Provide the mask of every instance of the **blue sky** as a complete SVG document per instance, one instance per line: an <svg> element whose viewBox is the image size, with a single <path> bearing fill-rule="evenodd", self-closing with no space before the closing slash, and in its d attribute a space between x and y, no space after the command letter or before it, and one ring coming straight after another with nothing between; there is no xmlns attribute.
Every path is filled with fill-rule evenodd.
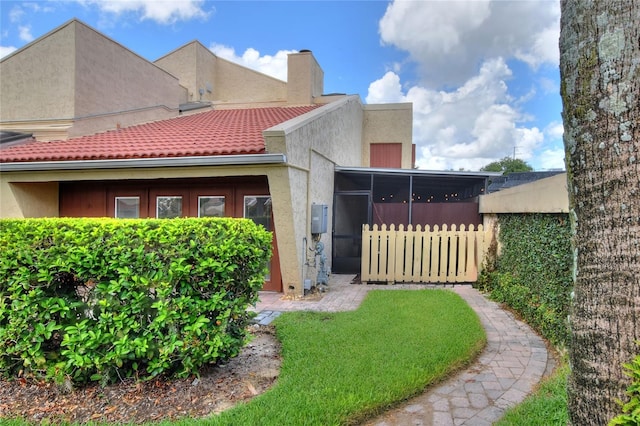
<svg viewBox="0 0 640 426"><path fill-rule="evenodd" d="M558 62L559 4L557 0L516 1L293 1L107 0L13 1L0 0L0 56L5 56L75 17L151 61L195 39L211 49L217 55L286 81L286 54L304 49L312 50L325 74L324 93L359 94L363 103L412 102L414 114L413 140L416 145L418 168L434 170L476 170L492 161L508 156L525 160L537 170L564 168Z"/></svg>

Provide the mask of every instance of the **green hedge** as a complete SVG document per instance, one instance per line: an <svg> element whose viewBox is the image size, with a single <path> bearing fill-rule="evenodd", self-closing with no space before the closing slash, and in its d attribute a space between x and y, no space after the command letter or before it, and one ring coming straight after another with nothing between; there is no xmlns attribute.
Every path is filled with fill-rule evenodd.
<svg viewBox="0 0 640 426"><path fill-rule="evenodd" d="M568 344L569 329L567 320L573 283L572 278L573 261L571 245L571 225L566 215L539 214L499 215L501 252L500 256L489 261L478 281L479 288L489 292L492 299L507 304L522 316L524 320L555 345L563 347Z"/></svg>
<svg viewBox="0 0 640 426"><path fill-rule="evenodd" d="M253 315L246 307L255 303L265 275L267 262L271 254L271 234L247 219L227 219L117 220L113 219L26 219L22 220L0 220L0 247L4 248L0 261L0 374L6 377L21 375L78 382L97 381L107 383L126 376L148 379L161 374L182 377L196 373L201 365L222 361L238 354L247 337L246 327Z"/></svg>

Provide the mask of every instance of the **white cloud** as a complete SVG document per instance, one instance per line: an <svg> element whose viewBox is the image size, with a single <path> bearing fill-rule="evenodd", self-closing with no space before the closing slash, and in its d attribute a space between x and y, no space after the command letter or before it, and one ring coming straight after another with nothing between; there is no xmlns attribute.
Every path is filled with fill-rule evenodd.
<svg viewBox="0 0 640 426"><path fill-rule="evenodd" d="M535 68L544 63L556 65L558 61L558 46L560 9L557 1L456 1L452 2L438 1L395 1L389 5L379 25L381 39L384 43L393 45L408 52L412 59L422 66L423 84L435 87L460 84L470 78L476 71L477 64L494 57L517 58Z"/></svg>
<svg viewBox="0 0 640 426"><path fill-rule="evenodd" d="M42 12L46 13L53 12L56 8L49 6L53 3L51 2L44 2L28 1L30 2L25 2L21 4L24 8L30 9L33 12Z"/></svg>
<svg viewBox="0 0 640 426"><path fill-rule="evenodd" d="M542 151L538 156L539 164L538 168L543 170L562 169L566 169L565 162L565 153L563 148L550 148Z"/></svg>
<svg viewBox="0 0 640 426"><path fill-rule="evenodd" d="M19 33L19 38L23 41L28 43L34 40L34 37L31 32L31 26L27 25L25 26L20 26L18 27Z"/></svg>
<svg viewBox="0 0 640 426"><path fill-rule="evenodd" d="M234 48L218 44L212 44L209 48L215 55L219 57L241 65L262 73L284 81L287 79L287 67L288 55L297 52L292 50L283 50L279 51L274 55L267 55L261 56L258 50L251 48L246 49L244 53L240 56L237 55Z"/></svg>
<svg viewBox="0 0 640 426"><path fill-rule="evenodd" d="M562 122L556 121L552 121L544 128L545 144L536 154L533 164L536 169L544 170L555 169L565 169L565 155L563 143L563 136L564 130Z"/></svg>
<svg viewBox="0 0 640 426"><path fill-rule="evenodd" d="M22 18L25 14L24 10L20 7L16 6L14 6L9 13L9 18L12 23L20 22Z"/></svg>
<svg viewBox="0 0 640 426"><path fill-rule="evenodd" d="M389 103L406 102L406 98L402 93L402 89L400 83L400 78L396 73L389 71L380 79L370 84L368 91L368 95L366 99L367 103L378 103L385 102Z"/></svg>
<svg viewBox="0 0 640 426"><path fill-rule="evenodd" d="M0 58L2 58L8 55L17 50L17 48L13 46L0 46Z"/></svg>
<svg viewBox="0 0 640 426"><path fill-rule="evenodd" d="M414 113L413 139L418 148L417 164L420 168L435 169L456 169L476 170L490 162L513 154L515 147L517 156L525 161L533 157L534 150L544 142L544 133L536 127L526 127L521 124L528 117L516 106L517 101L508 94L507 80L511 77L512 72L501 57L484 62L478 73L455 90L436 90L421 86L414 86L403 92L400 78L396 73L388 72L380 79L370 84L366 103L412 102Z"/></svg>
<svg viewBox="0 0 640 426"><path fill-rule="evenodd" d="M564 130L563 123L557 121L553 121L547 125L544 130L546 136L547 136L552 140L558 140L562 141Z"/></svg>
<svg viewBox="0 0 640 426"><path fill-rule="evenodd" d="M559 64L559 50L558 46L559 32L559 26L557 21L553 21L550 25L535 35L533 43L528 50L526 47L516 49L515 56L530 65L531 67L536 68L544 63Z"/></svg>
<svg viewBox="0 0 640 426"><path fill-rule="evenodd" d="M207 19L211 12L203 10L204 0L191 0L169 1L147 0L75 0L79 3L86 5L95 5L103 12L114 14L118 16L129 13L139 14L141 20L151 20L161 24L169 25L181 21L186 21L194 19Z"/></svg>
<svg viewBox="0 0 640 426"><path fill-rule="evenodd" d="M537 105L543 96L558 92L556 82L542 73L540 67L546 65L557 67L559 60L558 48L560 9L558 0L521 1L408 1L394 0L387 8L378 26L382 44L391 45L408 53L408 60L416 64L417 75L409 77L414 82L410 88L398 68L370 84L366 102L371 103L396 102L412 102L414 113L413 137L417 147L417 166L426 169L476 170L493 161L513 155L532 164L553 168L559 166L557 144L562 125L533 124L537 112L525 109ZM518 96L511 95L508 89L511 83ZM544 149L544 160L539 156ZM514 69L521 73L514 76Z"/></svg>

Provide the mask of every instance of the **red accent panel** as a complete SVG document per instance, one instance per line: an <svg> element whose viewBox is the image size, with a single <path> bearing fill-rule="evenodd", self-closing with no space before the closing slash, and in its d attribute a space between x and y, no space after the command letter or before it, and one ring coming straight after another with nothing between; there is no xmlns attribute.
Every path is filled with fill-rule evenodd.
<svg viewBox="0 0 640 426"><path fill-rule="evenodd" d="M402 143L377 143L375 144L371 144L370 149L370 166L376 168L401 168L402 160Z"/></svg>

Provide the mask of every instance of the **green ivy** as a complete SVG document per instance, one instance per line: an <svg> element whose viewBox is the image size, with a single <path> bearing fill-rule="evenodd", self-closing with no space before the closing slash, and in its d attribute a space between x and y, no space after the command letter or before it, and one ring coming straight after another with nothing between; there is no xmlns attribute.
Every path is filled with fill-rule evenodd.
<svg viewBox="0 0 640 426"><path fill-rule="evenodd" d="M501 253L499 257L491 259L478 281L479 288L488 292L494 300L507 304L517 312L527 323L531 325L555 345L563 347L568 343L569 331L567 319L569 314L570 298L573 284L572 273L573 261L571 247L571 228L567 215L537 214L515 214L499 216Z"/></svg>
<svg viewBox="0 0 640 426"><path fill-rule="evenodd" d="M632 379L632 382L627 389L626 393L629 398L628 402L624 403L620 403L623 413L615 417L609 422L609 426L635 426L640 425L640 354L629 364L623 364L626 370L626 374Z"/></svg>
<svg viewBox="0 0 640 426"><path fill-rule="evenodd" d="M271 253L271 234L248 219L206 219L136 220L94 219L32 219L0 221L0 246L5 247L0 263L0 374L6 377L32 375L52 380L92 381L111 382L120 377L152 378L161 374L182 377L195 374L202 365L222 361L238 354L247 337L246 327L253 315L246 307L256 303Z"/></svg>

